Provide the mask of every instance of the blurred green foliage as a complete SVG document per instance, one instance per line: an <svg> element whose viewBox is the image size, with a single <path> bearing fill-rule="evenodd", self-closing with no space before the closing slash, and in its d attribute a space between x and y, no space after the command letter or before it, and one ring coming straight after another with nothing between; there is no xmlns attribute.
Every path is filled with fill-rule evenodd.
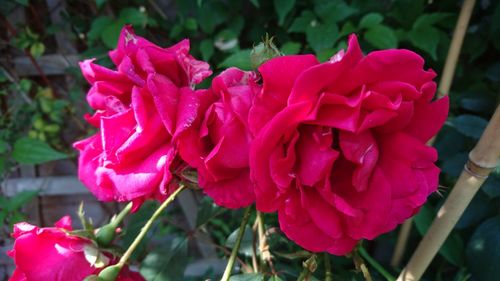
<svg viewBox="0 0 500 281"><path fill-rule="evenodd" d="M51 43L50 36L56 31L66 31L75 43L82 58L95 57L103 64L111 65L106 52L115 46L121 26L132 23L137 33L162 46L167 46L185 38L190 38L193 56L209 61L216 73L229 66L252 69L250 53L267 35L274 36L274 42L283 54L315 53L322 62L346 46L347 35L357 33L364 52L388 48L408 48L424 56L427 65L439 74L442 70L462 1L389 0L377 1L349 0L275 0L271 1L255 0L179 0L175 1L135 0L118 1L104 0L86 1L68 0L63 15L64 25L53 25L47 20L44 27L18 26L18 35L10 40L13 47L29 50L34 57L48 52ZM498 1L485 0L477 2L466 36L450 94L451 102L450 116L435 144L440 156L439 164L442 169L440 194L433 195L416 218L408 253L415 247L462 170L468 153L474 146L499 102L500 80L500 5ZM497 280L500 275L500 170L497 168L474 199L426 274L424 280ZM15 99L1 98L2 107L13 113L0 117L0 172L7 161L23 161L15 157L16 142L28 135L33 139L46 142L59 150L67 150L62 145L59 127L63 116L77 107L78 101L84 99L85 87L71 90L68 96L55 98L30 80L23 79L13 84L1 75L0 97L16 92ZM238 225L238 214L225 212L206 199L200 207L199 228L209 233L220 246ZM302 252L278 233L270 234L270 242L281 280L292 280L298 275L304 256L292 254ZM386 268L396 238L393 232L368 244ZM145 274L159 276L155 280L172 280L165 271L165 263L171 263L170 257L159 262L158 250L145 257ZM361 275L352 271L352 262L345 258L332 257L334 280L362 280ZM6 16L17 5L30 6L34 1L5 1L0 10ZM270 276L234 276L234 280L280 280ZM183 252L182 242L172 243L164 246ZM323 278L323 266L322 262L314 275L319 279ZM276 225L276 217L266 216L267 226ZM79 72L72 68L67 72L74 76ZM45 159L57 158L57 154L49 154ZM178 260L175 267L187 264ZM375 272L374 280L383 280ZM381 251L377 245L385 246Z"/></svg>

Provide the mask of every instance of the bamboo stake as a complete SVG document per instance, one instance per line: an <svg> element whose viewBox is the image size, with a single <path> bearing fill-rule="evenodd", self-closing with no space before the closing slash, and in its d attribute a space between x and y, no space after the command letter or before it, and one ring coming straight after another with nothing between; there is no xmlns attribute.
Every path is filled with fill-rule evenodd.
<svg viewBox="0 0 500 281"><path fill-rule="evenodd" d="M413 254L408 264L403 270L396 281L412 281L419 280L453 228L472 199L490 173L495 167L500 156L500 106L498 106L493 116L483 134L477 144L469 155L469 159L452 191L443 205L438 212L437 216L426 234Z"/></svg>
<svg viewBox="0 0 500 281"><path fill-rule="evenodd" d="M398 235L394 252L390 263L392 267L398 267L401 263L409 238L411 231L413 223L413 218L409 218L403 223L401 227Z"/></svg>
<svg viewBox="0 0 500 281"><path fill-rule="evenodd" d="M439 84L438 93L438 97L442 97L448 95L453 79L458 59L472 12L475 4L475 0L465 0L461 9L459 17L455 28L450 46L447 55L443 72ZM395 250L391 262L391 266L395 267L399 266L403 257L410 234L412 229L413 219L409 218L402 226L396 242ZM433 145L434 138L428 142L429 147Z"/></svg>
<svg viewBox="0 0 500 281"><path fill-rule="evenodd" d="M471 16L475 4L475 0L465 0L462 7L453 35L449 50L447 56L443 72L439 83L438 94L439 97L443 96L448 94L452 83L458 59Z"/></svg>

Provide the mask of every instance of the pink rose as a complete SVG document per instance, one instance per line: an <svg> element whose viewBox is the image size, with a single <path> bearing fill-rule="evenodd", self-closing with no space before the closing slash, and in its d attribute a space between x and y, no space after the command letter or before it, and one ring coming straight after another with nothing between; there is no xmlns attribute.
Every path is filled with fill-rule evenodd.
<svg viewBox="0 0 500 281"><path fill-rule="evenodd" d="M55 227L41 228L29 224L24 222L16 224L12 235L15 239L14 248L7 254L13 258L16 265L16 268L9 281L81 281L86 277L93 274L98 274L102 269L94 266L85 257L84 250L87 247L94 248L94 244L89 240L69 234L72 229L70 216L65 216L56 223ZM146 281L139 273L130 271L128 267L124 267L118 277L117 281ZM102 258L112 263L114 259L110 253L104 253Z"/></svg>
<svg viewBox="0 0 500 281"><path fill-rule="evenodd" d="M193 123L188 130L179 133L178 138L180 156L190 165L198 170L199 185L207 195L213 198L216 204L228 208L238 208L250 205L255 199L251 182L249 178L249 148L253 137L248 128L248 113L253 102L254 97L260 89L256 82L257 77L255 73L242 71L236 68L229 68L214 78L210 92L206 94L188 102L194 105L201 104L197 116L192 116Z"/></svg>
<svg viewBox="0 0 500 281"><path fill-rule="evenodd" d="M278 57L267 62L259 68L263 78L263 89L250 113L252 130L258 133L251 147L250 165L255 185L257 209L267 212L277 211L281 229L289 238L307 250L318 252L323 251L338 255L349 253L360 239L372 239L395 228L399 224L416 213L438 186L439 169L433 164L437 159L436 149L426 145L427 141L437 133L447 117L448 98L432 101L436 88L433 70L423 70L424 62L420 56L408 50L382 50L363 55L355 36L350 36L347 52L341 51L328 62L320 63L311 55Z"/></svg>
<svg viewBox="0 0 500 281"><path fill-rule="evenodd" d="M172 143L172 137L175 133L177 120L191 111L191 107L180 108L178 105L183 95L194 95L193 86L211 74L208 63L195 60L189 53L189 42L185 40L169 48L161 48L134 34L132 28L127 26L121 32L117 49L110 52L110 57L117 67L116 71L94 64L93 60L83 61L80 65L84 76L92 86L87 95L87 99L91 107L96 110L95 115L86 119L100 130L94 135L73 145L80 151L79 166L79 178L94 194L101 201L133 201L139 204L144 200L150 198L163 199L176 188L176 181L172 181L174 172L179 166L176 148Z"/></svg>

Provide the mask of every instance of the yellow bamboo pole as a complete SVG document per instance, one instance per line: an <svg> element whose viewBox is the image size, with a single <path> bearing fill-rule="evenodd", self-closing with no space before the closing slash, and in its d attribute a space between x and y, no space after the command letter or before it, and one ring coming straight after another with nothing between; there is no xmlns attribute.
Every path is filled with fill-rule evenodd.
<svg viewBox="0 0 500 281"><path fill-rule="evenodd" d="M413 254L409 262L396 281L414 281L419 280L455 225L474 196L488 176L492 169L494 169L500 156L500 105L497 109L480 139L469 155L469 159L452 191L438 212L437 216L426 234Z"/></svg>
<svg viewBox="0 0 500 281"><path fill-rule="evenodd" d="M464 2L455 28L443 71L439 84L438 93L439 98L448 94L452 83L458 59L465 35L475 3L475 0L465 0ZM402 226L399 233L391 262L391 266L398 267L401 263L411 231L413 220L411 217ZM428 145L432 146L434 139L430 139Z"/></svg>
<svg viewBox="0 0 500 281"><path fill-rule="evenodd" d="M475 4L475 0L465 0L462 7L453 35L449 50L447 56L444 68L439 84L438 92L438 96L443 96L448 94L452 83L457 63L466 32L468 27L470 18Z"/></svg>
<svg viewBox="0 0 500 281"><path fill-rule="evenodd" d="M400 265L405 252L406 247L411 231L413 223L413 218L410 218L404 222L401 227L398 235L394 252L391 261L391 266L393 267L397 267Z"/></svg>

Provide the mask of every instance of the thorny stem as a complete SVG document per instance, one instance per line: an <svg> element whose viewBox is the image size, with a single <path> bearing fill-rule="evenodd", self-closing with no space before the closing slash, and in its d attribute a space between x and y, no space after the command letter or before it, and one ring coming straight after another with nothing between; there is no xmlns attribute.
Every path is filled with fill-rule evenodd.
<svg viewBox="0 0 500 281"><path fill-rule="evenodd" d="M270 268L273 275L277 274L273 264L272 258L271 254L269 250L269 246L267 242L267 237L265 228L264 224L263 215L261 212L257 211L256 221L257 223L259 242L259 249L261 260L261 265L262 267L265 262L267 262Z"/></svg>
<svg viewBox="0 0 500 281"><path fill-rule="evenodd" d="M123 255L117 265L118 267L122 268L126 263L135 249L136 249L147 233L152 226L154 221L159 217L162 212L176 197L179 193L185 189L185 185L180 185L178 189L167 198L158 208L153 214L142 228L140 232L136 237L132 243Z"/></svg>
<svg viewBox="0 0 500 281"><path fill-rule="evenodd" d="M368 253L362 246L357 249L362 257L376 270L384 277L385 277L387 281L394 281L396 280L387 270L368 254Z"/></svg>
<svg viewBox="0 0 500 281"><path fill-rule="evenodd" d="M354 250L353 253L353 259L355 266L358 271L361 271L366 281L371 281L373 280L369 271L362 257L359 256L358 250Z"/></svg>
<svg viewBox="0 0 500 281"><path fill-rule="evenodd" d="M237 239L235 244L233 248L227 264L222 279L221 277L221 281L228 281L230 277L234 264L243 236L245 232L245 228L248 221L251 209L251 206L246 208L238 233Z"/></svg>
<svg viewBox="0 0 500 281"><path fill-rule="evenodd" d="M258 225L258 216L256 216L256 218L252 227L252 262L253 272L257 273L258 271L259 273L259 265L257 259L257 243L258 235L257 231Z"/></svg>
<svg viewBox="0 0 500 281"><path fill-rule="evenodd" d="M331 266L330 262L329 255L328 253L324 253L325 272L325 281L333 281L333 278Z"/></svg>
<svg viewBox="0 0 500 281"><path fill-rule="evenodd" d="M133 203L131 202L129 202L125 207L125 208L120 211L120 213L115 216L110 222L113 226L118 227L118 226L128 214L132 208Z"/></svg>

